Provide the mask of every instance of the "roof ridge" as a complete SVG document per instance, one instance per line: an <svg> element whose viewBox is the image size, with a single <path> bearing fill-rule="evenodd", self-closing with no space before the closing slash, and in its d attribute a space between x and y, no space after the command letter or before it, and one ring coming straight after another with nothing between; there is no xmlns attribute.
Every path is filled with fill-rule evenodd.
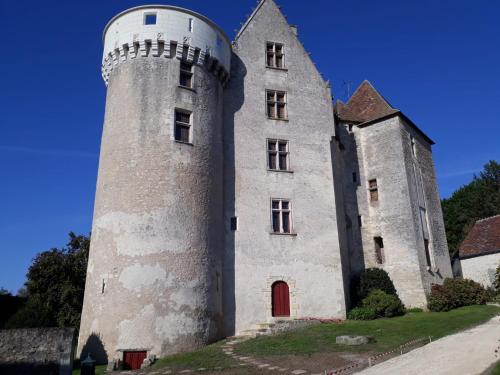
<svg viewBox="0 0 500 375"><path fill-rule="evenodd" d="M481 219L479 219L474 223L477 223L488 220L498 217L500 217L500 214L499 214L485 218Z"/></svg>

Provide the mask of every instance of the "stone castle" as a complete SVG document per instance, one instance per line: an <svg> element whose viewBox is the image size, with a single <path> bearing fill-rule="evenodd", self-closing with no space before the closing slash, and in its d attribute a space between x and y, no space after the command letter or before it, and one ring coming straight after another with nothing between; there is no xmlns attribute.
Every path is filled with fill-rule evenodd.
<svg viewBox="0 0 500 375"><path fill-rule="evenodd" d="M430 285L452 276L431 151L433 141L399 110L395 109L365 80L346 103L332 101L330 86L321 76L297 36L297 27L290 26L273 0L261 0L232 42L216 24L196 12L171 6L142 6L124 11L112 19L105 28L102 74L108 88L101 148L90 254L79 343L80 352L98 340L107 357L102 360L149 354L162 356L196 348L218 339L254 329L258 324L297 318L345 318L349 306L349 280L367 267L381 267L389 273L404 304L423 308Z"/></svg>

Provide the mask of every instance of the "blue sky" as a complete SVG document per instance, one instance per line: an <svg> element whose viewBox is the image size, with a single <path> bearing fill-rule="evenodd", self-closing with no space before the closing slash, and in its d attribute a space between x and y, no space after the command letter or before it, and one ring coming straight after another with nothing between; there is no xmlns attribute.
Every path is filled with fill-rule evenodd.
<svg viewBox="0 0 500 375"><path fill-rule="evenodd" d="M69 231L86 234L90 231L105 97L105 87L100 76L100 65L102 54L101 33L108 20L119 11L145 2L119 0L54 1L0 0L2 47L0 109L0 286L15 292L23 284L28 266L37 252L64 245ZM290 23L298 25L300 38L325 77L332 82L334 97L346 99L346 82L351 82L351 92L364 79L368 79L394 107L402 110L437 143L433 148L441 196L446 197L471 178L490 159L500 160L500 125L497 111L500 107L500 2L487 0L470 1L458 0L432 1L311 0L307 1L279 0L280 4ZM255 5L255 0L172 0L167 3L196 10L218 23L231 38Z"/></svg>

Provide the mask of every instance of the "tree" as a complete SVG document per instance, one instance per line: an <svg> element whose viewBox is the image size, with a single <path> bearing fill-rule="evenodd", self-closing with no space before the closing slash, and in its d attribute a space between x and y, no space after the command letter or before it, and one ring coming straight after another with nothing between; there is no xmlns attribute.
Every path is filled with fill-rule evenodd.
<svg viewBox="0 0 500 375"><path fill-rule="evenodd" d="M468 184L463 186L453 193L451 197L442 200L442 204L443 214L450 255L456 255L459 247L469 231L477 220L500 214L500 164L493 160L488 162L478 176L474 176L473 180Z"/></svg>
<svg viewBox="0 0 500 375"><path fill-rule="evenodd" d="M25 286L29 302L10 319L7 324L10 328L58 326L79 327L83 298L90 241L90 237L74 234L72 231L69 235L69 241L66 247L61 249L54 248L50 250L38 253L29 269Z"/></svg>

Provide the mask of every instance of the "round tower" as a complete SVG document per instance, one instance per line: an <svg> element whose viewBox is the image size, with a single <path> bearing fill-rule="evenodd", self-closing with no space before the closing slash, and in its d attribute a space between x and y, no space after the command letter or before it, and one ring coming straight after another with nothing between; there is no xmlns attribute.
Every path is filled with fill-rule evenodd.
<svg viewBox="0 0 500 375"><path fill-rule="evenodd" d="M100 362L118 359L127 361L149 355L162 356L196 348L220 337L222 328L221 268L223 243L222 158L222 134L223 86L229 77L231 52L230 41L222 30L209 19L192 11L172 6L155 5L132 8L115 16L105 27L102 75L107 86L106 108L101 146L90 251L78 351L82 355L89 353Z"/></svg>

